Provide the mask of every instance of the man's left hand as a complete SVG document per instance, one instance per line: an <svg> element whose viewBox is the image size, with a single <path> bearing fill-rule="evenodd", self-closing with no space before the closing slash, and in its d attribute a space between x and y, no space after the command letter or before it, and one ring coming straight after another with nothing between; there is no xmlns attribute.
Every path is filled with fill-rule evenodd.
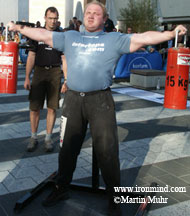
<svg viewBox="0 0 190 216"><path fill-rule="evenodd" d="M64 82L61 89L61 93L65 93L66 92L68 88L66 82Z"/></svg>

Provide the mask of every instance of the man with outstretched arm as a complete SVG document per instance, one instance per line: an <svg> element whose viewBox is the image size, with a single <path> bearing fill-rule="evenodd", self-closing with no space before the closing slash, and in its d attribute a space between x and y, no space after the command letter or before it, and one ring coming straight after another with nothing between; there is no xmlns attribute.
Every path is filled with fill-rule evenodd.
<svg viewBox="0 0 190 216"><path fill-rule="evenodd" d="M78 156L87 131L87 125L89 124L93 142L93 146L97 159L106 187L109 201L108 206L109 214L121 215L120 208L113 201L114 192L112 187L120 185L120 171L118 141L117 128L113 98L110 89L115 66L121 56L126 53L134 52L143 46L158 44L164 41L168 41L175 37L176 30L180 30L179 35L184 35L187 31L185 27L181 25L177 26L175 30L162 32L150 31L144 33L134 34L123 34L118 32L106 33L103 30L106 13L105 6L96 0L86 5L84 13L84 23L86 30L85 32L69 31L60 33L58 32L51 32L46 30L26 27L9 23L9 30L18 31L30 38L34 40L41 41L58 50L64 52L67 62L67 83L68 89L65 95L61 120L60 135L60 145L59 160L58 177L54 189L50 195L43 201L43 205L50 206L55 204L62 199L68 199L69 184L71 183Z"/></svg>

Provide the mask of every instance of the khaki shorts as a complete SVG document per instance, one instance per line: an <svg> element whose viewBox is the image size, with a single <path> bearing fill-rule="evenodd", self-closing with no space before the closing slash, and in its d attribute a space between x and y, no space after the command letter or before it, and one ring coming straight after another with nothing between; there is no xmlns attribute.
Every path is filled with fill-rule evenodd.
<svg viewBox="0 0 190 216"><path fill-rule="evenodd" d="M36 66L34 70L34 74L32 80L31 89L29 95L30 106L30 110L37 111L35 110L43 109L44 103L46 99L47 101L47 107L53 109L58 109L59 107L61 84L62 72L60 67L55 67L48 69L43 68L45 67L40 67Z"/></svg>

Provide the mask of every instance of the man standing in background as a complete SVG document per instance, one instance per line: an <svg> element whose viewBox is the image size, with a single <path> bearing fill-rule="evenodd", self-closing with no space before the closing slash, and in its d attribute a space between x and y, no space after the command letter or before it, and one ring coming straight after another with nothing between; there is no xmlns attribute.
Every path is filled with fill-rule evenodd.
<svg viewBox="0 0 190 216"><path fill-rule="evenodd" d="M105 19L104 30L106 32L113 32L115 28L113 21L109 18L109 14L106 14L106 19L105 17L106 21Z"/></svg>
<svg viewBox="0 0 190 216"><path fill-rule="evenodd" d="M26 74L24 86L25 89L29 90L30 112L31 134L31 138L29 143L27 147L27 151L31 152L35 150L38 144L37 133L39 123L40 115L40 109L43 109L44 103L46 99L47 102L47 116L46 120L47 122L46 126L45 149L46 152L50 152L53 151L52 131L55 123L56 115L56 111L59 107L59 103L61 87L61 80L62 76L61 65L62 63L63 65L64 57L63 53L56 50L47 45L43 42L32 41L32 47L29 52L26 65ZM59 15L58 10L54 7L50 7L46 9L45 16L45 26L44 28L50 31L60 31L57 25ZM34 74L32 80L32 84L30 84L30 76L32 71L34 67Z"/></svg>

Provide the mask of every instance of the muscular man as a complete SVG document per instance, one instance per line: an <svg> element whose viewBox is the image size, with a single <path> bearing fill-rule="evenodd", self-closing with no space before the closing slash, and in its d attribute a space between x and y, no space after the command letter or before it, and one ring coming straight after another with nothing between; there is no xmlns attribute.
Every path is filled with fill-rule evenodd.
<svg viewBox="0 0 190 216"><path fill-rule="evenodd" d="M64 58L63 53L58 51L47 45L42 41L38 42L34 41L32 43L32 49L30 49L27 60L26 69L26 74L25 81L24 85L25 89L30 90L29 96L30 106L30 113L31 133L32 133L30 141L27 147L27 151L31 152L35 150L38 144L37 136L37 132L39 123L40 113L40 109L43 109L45 98L47 101L47 121L45 143L45 151L50 152L53 150L53 142L51 137L56 117L56 110L59 106L60 93L62 72L61 71L61 64ZM45 29L51 31L60 31L57 27L57 22L59 15L57 9L53 7L48 7L45 12ZM34 66L34 74L32 80L32 84L30 84L30 76Z"/></svg>
<svg viewBox="0 0 190 216"><path fill-rule="evenodd" d="M157 44L171 39L175 37L175 30L162 32L150 31L139 34L123 34L118 32L106 33L103 30L106 13L105 7L100 2L94 1L85 6L84 17L84 23L86 30L85 32L70 31L62 33L52 32L41 29L34 29L27 27L23 27L9 23L11 31L19 31L27 36L39 41L43 41L53 47L63 52L66 56L68 68L67 77L67 82L68 90L65 95L61 120L60 145L58 176L54 189L43 203L47 207L55 204L60 200L68 198L68 193L69 185L72 180L73 173L76 167L76 162L86 133L88 122L89 124L93 142L93 146L103 178L105 182L109 198L109 212L117 211L116 214L119 215L119 209L117 205L113 203L113 197L114 193L113 186L120 186L120 168L118 150L118 143L117 128L113 98L110 89L115 65L122 54L127 53L134 52L143 46ZM177 27L181 35L186 33L186 28L181 25Z"/></svg>

